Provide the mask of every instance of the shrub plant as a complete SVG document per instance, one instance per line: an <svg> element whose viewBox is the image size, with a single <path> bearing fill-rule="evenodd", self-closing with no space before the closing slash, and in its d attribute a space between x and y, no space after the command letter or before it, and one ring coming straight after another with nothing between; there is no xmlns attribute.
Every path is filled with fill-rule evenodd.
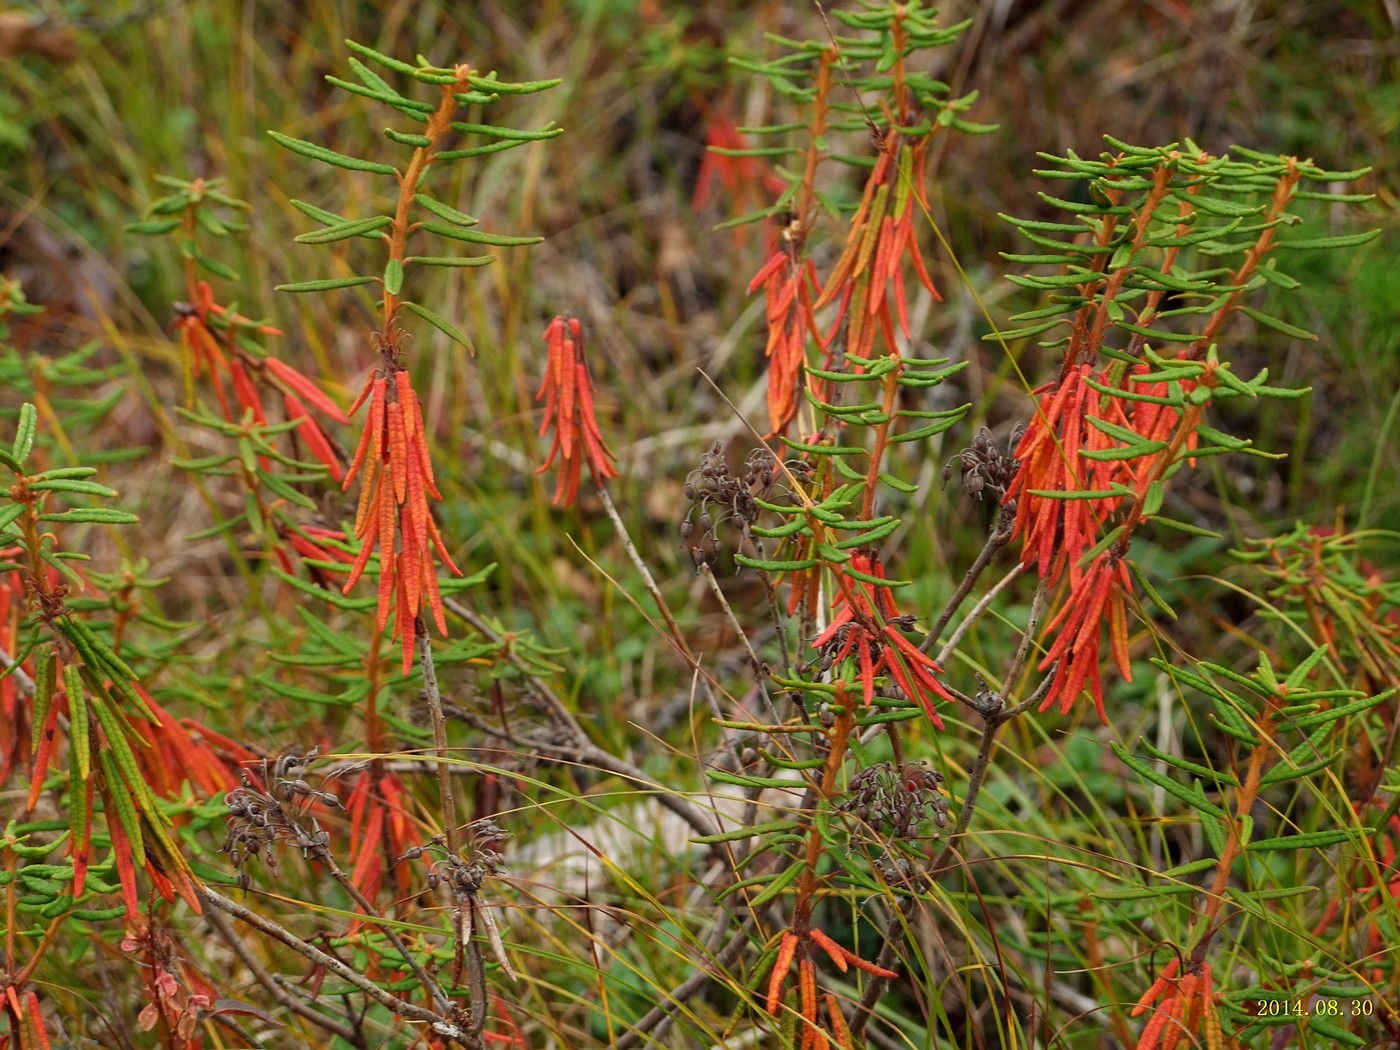
<svg viewBox="0 0 1400 1050"><path fill-rule="evenodd" d="M1311 252L1359 252L1376 231L1321 230L1317 216L1371 199L1351 186L1368 175L1239 147L1215 156L1190 142L1148 148L1109 138L1099 157L1043 154L1046 217L1005 217L1027 244L1006 259L1029 307L999 325L968 278L939 286L926 242L937 235L937 158L978 124L975 103L925 72L963 33L916 3L832 10L819 40L769 37L770 55L732 63L773 98L774 123L742 128L715 110L703 188L772 198L729 224L763 231L747 292L762 297L766 410L740 441L712 443L676 487L679 536L636 528L636 486L604 405L623 395L580 303L560 302L541 315L543 353L494 344L490 352L541 362L539 437L517 486L554 469L550 559L589 559L552 521L605 530L618 565L598 571L685 694L674 726L603 725L604 699L509 608L501 577L552 571L474 562L466 478L486 465L463 460L434 378L472 365L474 325L437 304L432 273L471 271L537 241L471 216L468 169L521 146L564 164L559 127L511 128L512 106L559 84L398 58L354 41L331 85L388 121L385 147L363 154L271 128L274 142L327 174L317 201L290 201L307 221L278 290L371 318L359 375L334 376L232 301L249 207L217 179L172 177L128 229L178 260L184 287L168 330L167 375L93 363L100 346L42 359L1 337L11 431L0 568L0 775L11 801L3 837L5 1047L27 1050L105 1040L160 1046L1126 1046L1379 1046L1398 1041L1395 748L1400 592L1370 552L1385 537L1336 519L1219 544L1222 515L1193 497L1243 457L1280 458L1253 443L1259 418L1310 393L1271 381L1273 346L1311 341L1288 307ZM180 394L172 413L144 400L205 520L186 541L221 545L214 571L241 595L243 623L228 634L166 616L126 494L96 479L132 454L103 443L122 391L155 382ZM920 323L958 298L976 304L1018 410L978 432L965 375L973 353L928 346ZM1188 607L1170 568L1190 543L1213 559L1215 607ZM938 535L937 503L980 500L973 543ZM16 283L4 282L0 325L35 312ZM658 577L679 539L695 587ZM719 644L695 630L699 603L721 624ZM1230 591L1251 604L1240 624L1220 612Z"/></svg>

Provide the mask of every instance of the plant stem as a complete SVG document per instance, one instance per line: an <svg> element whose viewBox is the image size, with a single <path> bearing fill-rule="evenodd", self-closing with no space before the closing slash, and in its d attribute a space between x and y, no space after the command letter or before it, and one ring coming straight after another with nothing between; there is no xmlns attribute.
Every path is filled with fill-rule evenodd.
<svg viewBox="0 0 1400 1050"><path fill-rule="evenodd" d="M937 642L938 638L1001 547L1010 541L1014 526L1014 516L1001 511L998 515L998 520L988 539L957 589L951 597L920 646L921 651L927 653Z"/></svg>
<svg viewBox="0 0 1400 1050"><path fill-rule="evenodd" d="M656 603L678 649L692 664L696 662L668 605L645 562L641 557L632 541L625 525L605 486L598 483L596 491L605 510L614 527L628 557L638 571L644 585Z"/></svg>
<svg viewBox="0 0 1400 1050"><path fill-rule="evenodd" d="M431 714L433 724L436 771L446 837L446 846L451 856L457 857L459 845L459 829L456 812L455 796L452 789L450 771L447 764L448 752L445 718L432 654L431 643L426 626L421 616L416 616L413 625L416 636L424 679L424 690Z"/></svg>
<svg viewBox="0 0 1400 1050"><path fill-rule="evenodd" d="M422 966L409 952L392 926L384 922L373 905L339 866L328 848L323 845L315 851L316 858L322 862L333 877L365 912L368 919L381 929L396 951L401 955L414 975L429 993L437 1009L441 1011L451 1011L452 1003L439 984L424 970Z"/></svg>
<svg viewBox="0 0 1400 1050"><path fill-rule="evenodd" d="M203 916L214 928L252 974L255 980L278 1002L288 1009L346 1041L358 1050L368 1050L368 1045L362 1033L350 1024L323 1014L289 994L255 957L244 942L235 932L223 914L215 910L207 910Z"/></svg>
<svg viewBox="0 0 1400 1050"><path fill-rule="evenodd" d="M472 1038L468 1032L432 1011L397 997L333 956L323 952L286 929L204 885L197 890L199 899L280 942L294 951L352 984L370 998L400 1016L428 1024L434 1032L475 1050L480 1050L481 1042Z"/></svg>

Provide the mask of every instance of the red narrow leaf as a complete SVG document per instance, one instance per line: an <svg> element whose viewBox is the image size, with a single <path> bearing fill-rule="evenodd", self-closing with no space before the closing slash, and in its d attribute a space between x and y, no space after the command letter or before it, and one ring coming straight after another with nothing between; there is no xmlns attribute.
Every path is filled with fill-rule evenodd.
<svg viewBox="0 0 1400 1050"><path fill-rule="evenodd" d="M30 788L26 806L26 811L34 811L42 792L57 733L57 721L60 705L55 701L50 704L49 710L39 737L39 745L33 759Z"/></svg>
<svg viewBox="0 0 1400 1050"><path fill-rule="evenodd" d="M400 613L406 618L416 616L419 610L421 598L422 569L419 563L419 555L428 553L415 544L405 541L397 557L397 573L402 579L406 601L406 605L400 607ZM408 511L405 507L401 512L400 530L406 541L412 534L411 524L408 520Z"/></svg>
<svg viewBox="0 0 1400 1050"><path fill-rule="evenodd" d="M808 931L809 938L829 956L842 974L848 971L848 965L846 954L843 948L832 940L822 931L814 928Z"/></svg>
<svg viewBox="0 0 1400 1050"><path fill-rule="evenodd" d="M348 424L349 420L345 413L306 376L278 359L269 355L263 359L263 365L272 376L305 401L334 421L343 425Z"/></svg>
<svg viewBox="0 0 1400 1050"><path fill-rule="evenodd" d="M348 410L347 416L353 417L373 392L375 379L375 374L371 372L366 381L359 394Z"/></svg>
<svg viewBox="0 0 1400 1050"><path fill-rule="evenodd" d="M395 618L395 630L401 643L402 662L401 667L403 676L407 677L411 673L417 638L415 619L406 613L407 601L404 576L400 571L397 578L396 594L398 611Z"/></svg>
<svg viewBox="0 0 1400 1050"><path fill-rule="evenodd" d="M342 481L343 473L338 459L327 437L295 394L287 393L284 398L289 418L300 420L297 431L315 458L327 468L333 480Z"/></svg>
<svg viewBox="0 0 1400 1050"><path fill-rule="evenodd" d="M432 612L434 623L441 635L446 635L447 631L445 620L445 613L436 575L432 570L431 564L425 559L421 562L422 568L422 590L426 594L428 606Z"/></svg>
<svg viewBox="0 0 1400 1050"><path fill-rule="evenodd" d="M48 1036L39 1000L37 994L31 990L24 995L30 1029L36 1034L38 1042L32 1050L52 1050ZM22 1044L19 1050L30 1050L31 1048Z"/></svg>
<svg viewBox="0 0 1400 1050"><path fill-rule="evenodd" d="M545 379L535 398L546 398L546 414L540 433L545 434L553 423L554 435L547 458L536 473L542 473L558 460L558 472L553 498L554 505L567 506L576 498L583 462L586 458L594 481L600 484L617 473L611 462L612 455L604 442L596 419L591 381L583 353L584 339L582 325L576 318L556 317L546 330L547 358Z"/></svg>
<svg viewBox="0 0 1400 1050"><path fill-rule="evenodd" d="M372 443L372 428L367 421L362 430L360 440L352 462L342 482L342 491L348 490L351 484L365 463L367 455Z"/></svg>
<svg viewBox="0 0 1400 1050"><path fill-rule="evenodd" d="M411 376L406 368L395 373L395 379L397 396L402 409L406 440L412 441L421 428L417 402L411 383Z"/></svg>
<svg viewBox="0 0 1400 1050"><path fill-rule="evenodd" d="M263 427L267 424L266 416L258 393L241 361L235 358L229 361L229 369L236 397L243 409L252 411L254 421Z"/></svg>
<svg viewBox="0 0 1400 1050"><path fill-rule="evenodd" d="M427 520L428 532L439 558L447 568L459 577L465 574L458 568L450 556L433 519L430 515Z"/></svg>
<svg viewBox="0 0 1400 1050"><path fill-rule="evenodd" d="M119 878L121 896L128 916L139 915L139 897L131 845L119 820L109 820L108 827ZM125 790L124 785L110 785L111 790Z"/></svg>
<svg viewBox="0 0 1400 1050"><path fill-rule="evenodd" d="M802 1016L809 1021L815 1022L817 1014L817 995L815 969L812 959L805 957L798 961L800 999ZM804 1027L804 1046L811 1046L811 1038L805 1034L815 1031L810 1027Z"/></svg>
<svg viewBox="0 0 1400 1050"><path fill-rule="evenodd" d="M362 836L354 841L360 844L358 855L350 876L351 883L367 897L371 896L374 884L378 879L380 870L379 859L380 855L379 844L383 828L384 812L381 802L377 798L367 797L365 802L366 820Z"/></svg>
<svg viewBox="0 0 1400 1050"><path fill-rule="evenodd" d="M747 287L747 294L752 294L759 288L764 286L769 279L781 270L785 269L790 257L786 251L780 249L773 252L752 279Z"/></svg>
<svg viewBox="0 0 1400 1050"><path fill-rule="evenodd" d="M407 493L407 477L409 468L407 443L402 406L398 401L388 404L388 441L389 463L394 484L394 492L396 503L403 504Z"/></svg>
<svg viewBox="0 0 1400 1050"><path fill-rule="evenodd" d="M379 529L379 520L377 516L372 516L367 519L367 528L363 535L358 537L362 540L360 551L351 567L350 573L342 590L342 594L348 594L361 577L373 552Z"/></svg>
<svg viewBox="0 0 1400 1050"><path fill-rule="evenodd" d="M769 980L766 1002L766 1011L771 1015L776 1014L781 998L782 983L791 966L799 941L795 934L789 930L784 932Z"/></svg>
<svg viewBox="0 0 1400 1050"><path fill-rule="evenodd" d="M381 485L378 494L378 516L379 520L378 541L380 549L380 573L378 615L378 630L384 630L393 603L394 551L394 541L398 516L397 508L392 495L387 486Z"/></svg>

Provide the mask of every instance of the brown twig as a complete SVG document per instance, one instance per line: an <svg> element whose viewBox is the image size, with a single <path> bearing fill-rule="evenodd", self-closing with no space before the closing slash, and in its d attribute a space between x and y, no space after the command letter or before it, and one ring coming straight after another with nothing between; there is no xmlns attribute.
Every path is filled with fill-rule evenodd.
<svg viewBox="0 0 1400 1050"><path fill-rule="evenodd" d="M411 1020L428 1024L434 1032L473 1050L480 1050L481 1042L460 1026L435 1012L395 996L335 957L322 951L283 927L204 885L197 890L200 900L275 939L302 956L337 975L395 1014Z"/></svg>
<svg viewBox="0 0 1400 1050"><path fill-rule="evenodd" d="M987 541L957 589L951 597L921 644L920 649L926 653L936 645L938 638L975 585L998 551L1010 541L1014 525L1014 515L1007 514L1004 508L999 512L997 522Z"/></svg>
<svg viewBox="0 0 1400 1050"><path fill-rule="evenodd" d="M367 1050L369 1045L363 1033L351 1024L328 1016L290 995L252 953L219 911L210 910L203 913L206 919L248 969L255 979L277 1002L321 1028L347 1041L351 1046Z"/></svg>
<svg viewBox="0 0 1400 1050"><path fill-rule="evenodd" d="M413 622L424 680L424 690L432 718L437 777L447 848L451 855L456 856L459 845L455 798L451 785L450 772L447 765L447 749L446 727L441 695L437 680L429 635L422 617L418 615Z"/></svg>

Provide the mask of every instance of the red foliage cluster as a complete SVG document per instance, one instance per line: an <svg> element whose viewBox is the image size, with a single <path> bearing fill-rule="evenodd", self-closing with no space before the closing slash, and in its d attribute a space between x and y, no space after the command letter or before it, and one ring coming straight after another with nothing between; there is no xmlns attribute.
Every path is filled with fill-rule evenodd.
<svg viewBox="0 0 1400 1050"><path fill-rule="evenodd" d="M801 380L809 334L816 330L813 301L820 293L813 261L801 257L800 234L787 228L771 255L748 285L749 295L761 287L765 289L768 334L765 353L769 360L768 385L768 407L771 429L769 437L783 433L797 413Z"/></svg>
<svg viewBox="0 0 1400 1050"><path fill-rule="evenodd" d="M1221 1025L1215 1010L1211 969L1208 963L1188 962L1183 974L1180 958L1173 958L1164 967L1161 974L1137 1002L1130 1015L1135 1018L1151 1008L1156 1012L1143 1029L1136 1050L1173 1050L1186 1037L1188 1045L1198 1045L1191 1033L1202 1031L1204 1046L1221 1046Z"/></svg>
<svg viewBox="0 0 1400 1050"><path fill-rule="evenodd" d="M441 499L435 480L419 403L407 370L386 365L374 371L351 409L351 415L368 401L369 410L357 451L342 486L346 489L363 473L354 531L362 546L343 589L347 594L363 575L372 552L379 549L378 627L381 631L394 613L394 638L402 643L404 676L411 670L416 639L415 620L426 605L440 633L446 634L445 616L436 578L434 554L456 575L463 575L453 562L429 510L428 498Z"/></svg>
<svg viewBox="0 0 1400 1050"><path fill-rule="evenodd" d="M803 1050L827 1050L831 1041L828 1030L842 1048L851 1047L851 1037L839 1004L831 994L819 995L814 960L811 955L811 946L819 947L843 975L852 966L877 978L892 979L899 975L864 959L833 940L820 930L814 928L806 931L805 938L790 929L783 933L773 967L769 974L765 1006L769 1014L776 1014L783 1001L783 983L795 962L798 970L799 1009L802 1016L809 1024L803 1028L800 1045ZM824 1031L820 1025L819 997L824 1000L829 1027Z"/></svg>
<svg viewBox="0 0 1400 1050"><path fill-rule="evenodd" d="M545 399L545 415L539 432L542 436L554 425L554 440L546 460L536 473L543 473L558 459L559 466L553 503L558 506L570 506L576 498L583 461L587 461L592 476L597 485L618 474L611 461L614 456L604 443L595 415L592 384L584 353L584 335L580 320L566 315L555 317L544 332L548 355L545 375L535 400Z"/></svg>
<svg viewBox="0 0 1400 1050"><path fill-rule="evenodd" d="M340 458L328 436L311 414L310 407L341 425L349 422L344 412L305 375L270 354L260 358L247 351L239 342L239 335L246 330L279 337L282 333L272 326L259 324L216 303L209 283L198 281L195 302L182 305L172 326L178 333L193 379L207 374L225 419L233 422L249 411L255 424L264 425L268 423L262 395L252 376L256 375L282 395L287 420L299 420L297 432L313 456L327 468L333 478L339 481L343 474Z"/></svg>
<svg viewBox="0 0 1400 1050"><path fill-rule="evenodd" d="M833 620L812 643L813 649L830 651L834 664L853 656L857 661L865 705L873 701L875 678L884 673L911 699L919 703L934 726L941 729L944 725L932 706L934 695L948 701L954 700L936 677L943 672L939 665L903 636L901 629L912 627L913 617L898 613L890 587L844 577ZM850 565L858 572L881 579L886 579L883 567L872 551L853 554Z"/></svg>
<svg viewBox="0 0 1400 1050"><path fill-rule="evenodd" d="M902 265L906 255L919 280L936 301L942 301L924 264L914 231L915 203L927 209L923 186L923 173L928 140L910 143L893 127L883 140L881 151L851 225L844 250L814 306L817 310L839 298L840 308L824 343L829 349L849 316L845 339L846 352L867 360L872 356L876 331L882 332L887 351L896 352L895 317L906 339L910 333Z"/></svg>
<svg viewBox="0 0 1400 1050"><path fill-rule="evenodd" d="M1135 530L1151 516L1145 509L1153 483L1162 479L1183 449L1194 448L1201 409L1195 405L1184 414L1163 401L1168 390L1166 382L1141 380L1149 368L1141 363L1116 384L1109 370L1092 371L1088 364L1067 366L1054 388L1044 389L1035 414L1014 454L1021 464L1004 500L1016 504L1015 535L1022 539L1022 565L1036 568L1047 588L1068 577L1070 587L1058 612L1046 623L1045 638L1054 638L1040 669L1059 664L1041 710L1054 705L1065 714L1087 684L1100 719L1106 722L1099 669L1102 626L1108 624L1114 658L1125 679L1131 680L1127 607L1134 590L1125 555ZM1129 433L1149 452L1129 458L1099 458L1124 445L1109 432L1113 427ZM1098 551L1105 529L1120 519L1122 532L1111 544ZM1188 395L1197 384L1185 378L1177 381ZM1123 397L1103 391L1124 390Z"/></svg>

